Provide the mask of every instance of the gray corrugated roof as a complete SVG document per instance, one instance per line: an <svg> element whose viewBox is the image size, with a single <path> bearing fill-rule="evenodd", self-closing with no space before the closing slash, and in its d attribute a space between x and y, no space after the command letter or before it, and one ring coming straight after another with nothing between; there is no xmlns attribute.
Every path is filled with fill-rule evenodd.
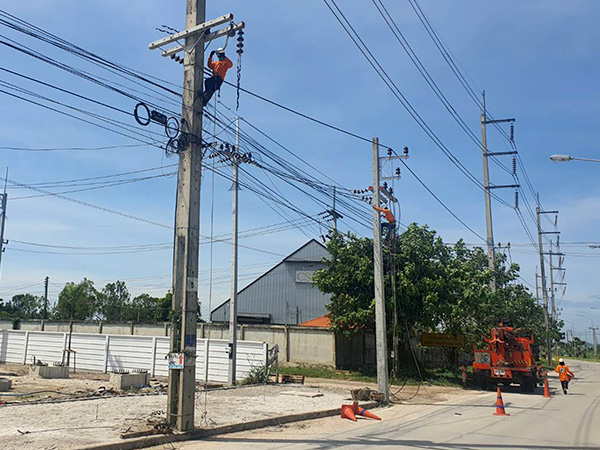
<svg viewBox="0 0 600 450"><path fill-rule="evenodd" d="M273 323L294 323L298 320L303 321L322 315L327 312L325 305L329 302L330 296L321 292L312 283L297 283L295 277L297 270L308 270L313 271L326 267L320 262L329 255L325 246L316 240L312 239L238 292L238 315L263 313L272 315ZM217 321L225 321L228 314L227 309L229 298L211 311L211 319Z"/></svg>

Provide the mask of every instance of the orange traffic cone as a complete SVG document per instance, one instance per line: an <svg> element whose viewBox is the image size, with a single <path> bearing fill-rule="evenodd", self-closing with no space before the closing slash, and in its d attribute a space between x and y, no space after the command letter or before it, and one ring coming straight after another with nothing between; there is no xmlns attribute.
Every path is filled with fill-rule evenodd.
<svg viewBox="0 0 600 450"><path fill-rule="evenodd" d="M501 391L499 387L498 386L497 393L497 397L496 412L492 414L494 415L505 416L509 416L510 414L505 413L505 408L502 397Z"/></svg>
<svg viewBox="0 0 600 450"><path fill-rule="evenodd" d="M341 418L344 418L349 419L356 422L357 420L354 411L354 405L342 405L341 408Z"/></svg>
<svg viewBox="0 0 600 450"><path fill-rule="evenodd" d="M546 378L544 378L544 398L550 398L552 397L549 391L548 379Z"/></svg>
<svg viewBox="0 0 600 450"><path fill-rule="evenodd" d="M358 415L378 420L382 420L380 417L372 413L371 413L358 405L358 402L355 401L352 406L353 406L353 411L356 416L356 414Z"/></svg>

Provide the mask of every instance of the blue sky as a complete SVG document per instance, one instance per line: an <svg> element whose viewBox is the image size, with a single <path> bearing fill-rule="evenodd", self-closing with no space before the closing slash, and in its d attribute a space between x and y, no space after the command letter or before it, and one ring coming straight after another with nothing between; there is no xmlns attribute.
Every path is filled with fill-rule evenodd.
<svg viewBox="0 0 600 450"><path fill-rule="evenodd" d="M575 242L599 241L600 209L599 164L573 162L555 165L547 157L558 152L600 158L597 121L600 100L596 86L600 68L598 16L600 4L592 0L572 2L548 0L491 2L469 1L448 2L421 0L420 5L477 90L486 90L488 106L494 117L516 117L515 139L528 174L546 209L560 210L558 221L565 258L567 294L558 296L563 318L573 322L577 333L600 321L599 299L598 262L600 251ZM207 18L231 12L247 26L242 68L242 87L362 136L378 136L381 142L398 150L410 146L410 167L458 215L481 235L485 233L483 192L458 171L416 124L365 61L323 2L208 1ZM133 293L163 294L170 287L171 250L124 254L87 255L32 253L19 250L70 251L29 246L14 241L78 247L111 247L165 243L172 241L172 231L49 196L19 199L37 193L10 185L6 237L11 241L3 258L0 297L24 291L42 294L44 276L50 276L52 301L66 282L89 277L101 288L106 282L124 279ZM39 152L0 150L0 167L9 166L9 179L29 184L98 176L154 168L148 175L169 174L175 161L153 146L124 147L138 142L1 94L0 147L119 147L107 150ZM175 84L181 84L181 66L146 48L149 42L164 36L154 29L162 25L183 28L185 2L129 1L43 1L15 2L3 0L2 9L93 52ZM389 75L435 133L473 174L481 179L481 151L458 126L416 70L370 1L339 1L339 5ZM371 145L317 125L242 94L239 114L349 190L370 185ZM400 29L442 91L476 136L480 135L479 110L455 78L406 0L385 3ZM169 176L66 196L168 225L173 223L175 177ZM405 169L395 188L402 209L401 222L427 223L449 242L462 238L475 245L482 242L448 214ZM135 102L0 45L1 66L131 111ZM243 239L242 244L271 252L263 253L244 248L240 250L241 286L320 232L300 221L303 228ZM533 285L539 260L513 210L493 202L495 242L511 243L511 258L521 265L523 278ZM241 191L240 230L245 230L286 221L250 191ZM0 33L59 60L137 89L141 88L66 53L1 26ZM213 246L213 306L228 298L230 246L218 242ZM216 177L214 196L214 235L231 233L231 183ZM0 79L137 126L131 117L61 94L2 72ZM284 200L314 217L325 208L273 179ZM211 175L206 172L202 192L202 235L210 235ZM202 314L208 313L209 245L201 246ZM509 148L498 132L489 127L489 150L504 151ZM491 164L491 181L496 184L512 184L511 176ZM243 129L271 150L296 163L288 154L243 125ZM235 109L235 91L224 87L220 101ZM158 127L137 130L147 139L161 140ZM365 236L369 230L342 220L341 229L350 226ZM497 192L508 203L514 202L512 190ZM532 233L536 230L521 200L521 208ZM170 95L168 106L177 112L178 98ZM235 71L229 72L228 81L235 81Z"/></svg>

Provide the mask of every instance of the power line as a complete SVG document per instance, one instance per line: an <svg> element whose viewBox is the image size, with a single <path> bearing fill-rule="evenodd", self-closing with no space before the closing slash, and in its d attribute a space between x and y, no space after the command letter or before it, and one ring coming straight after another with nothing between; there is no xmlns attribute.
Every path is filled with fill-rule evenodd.
<svg viewBox="0 0 600 450"><path fill-rule="evenodd" d="M0 150L14 151L35 152L43 152L66 151L94 151L114 149L137 148L147 146L147 144L125 144L121 145L102 146L92 147L44 147L38 148L26 147L22 147L0 146Z"/></svg>
<svg viewBox="0 0 600 450"><path fill-rule="evenodd" d="M480 189L485 191L485 187L462 163L447 147L423 119L397 86L383 67L367 46L337 5L334 0L330 0L336 9L337 13L329 4L327 0L323 0L326 5L329 9L364 57L374 70L379 77L409 114L415 120L419 126L425 133L453 164L474 184ZM495 199L506 206L511 207L508 203L493 193L492 195Z"/></svg>
<svg viewBox="0 0 600 450"><path fill-rule="evenodd" d="M486 239L475 231L454 213L434 192L425 184L403 160L399 160L404 166L415 178L438 202L443 208L447 211L460 223L467 229L472 233L479 238L484 242L486 242Z"/></svg>

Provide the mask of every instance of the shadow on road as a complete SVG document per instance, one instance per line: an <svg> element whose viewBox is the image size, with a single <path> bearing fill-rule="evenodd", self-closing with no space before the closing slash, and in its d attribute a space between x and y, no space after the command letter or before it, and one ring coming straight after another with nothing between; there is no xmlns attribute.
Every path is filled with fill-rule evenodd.
<svg viewBox="0 0 600 450"><path fill-rule="evenodd" d="M480 449L551 450L583 450L598 449L598 447L567 445L569 446L557 445L505 444L499 443L479 444L461 443L457 442L449 443L437 443L432 441L424 440L372 438L366 438L354 437L347 439L307 439L297 440L293 439L241 438L224 437L220 438L205 439L204 441L219 443L242 444L279 444L287 446L296 444L301 445L310 445L311 448L326 449L330 449L342 447L375 447L380 446L397 447L401 448L405 447L421 449L438 450L476 450Z"/></svg>

